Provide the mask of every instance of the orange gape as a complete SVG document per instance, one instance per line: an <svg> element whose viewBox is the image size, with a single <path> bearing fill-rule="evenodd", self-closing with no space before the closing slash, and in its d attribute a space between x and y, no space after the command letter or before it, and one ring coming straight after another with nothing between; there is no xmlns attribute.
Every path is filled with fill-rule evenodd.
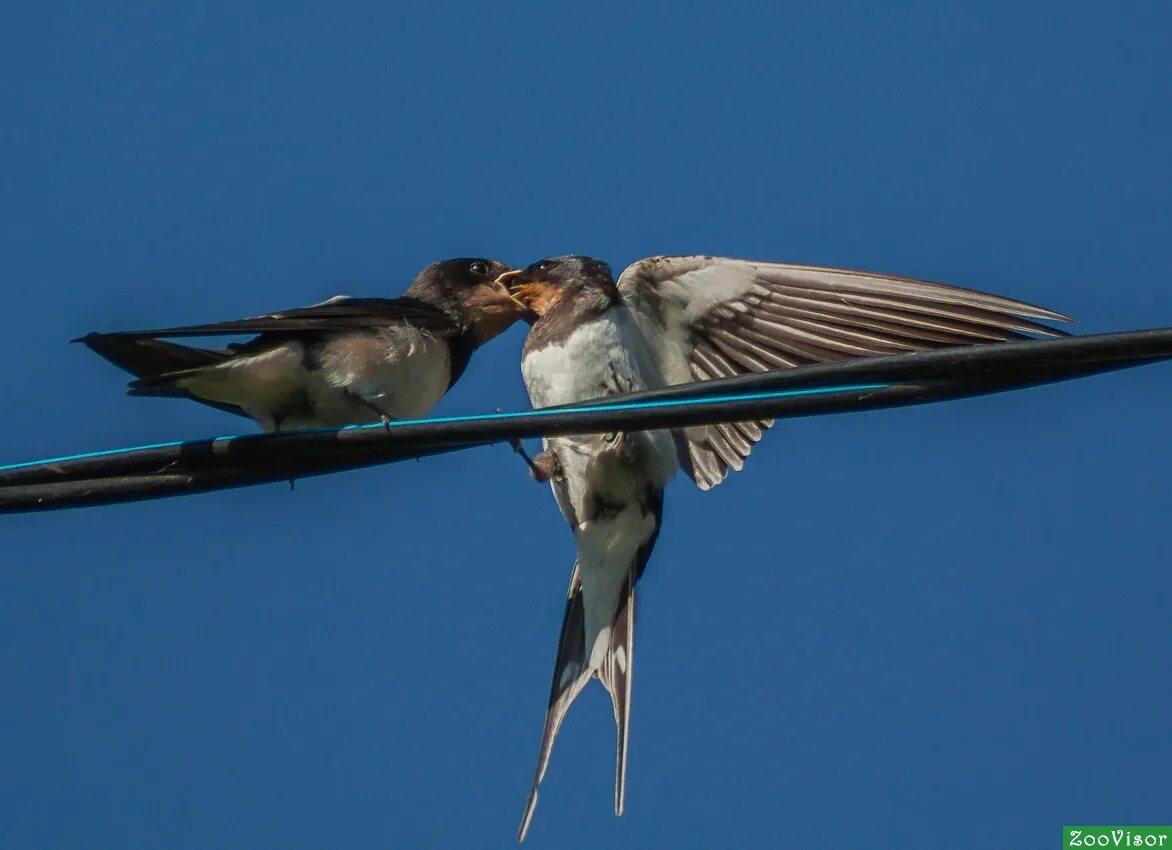
<svg viewBox="0 0 1172 850"><path fill-rule="evenodd" d="M544 315L562 295L562 290L558 287L542 282L532 282L509 288L510 293L530 310L539 317Z"/></svg>

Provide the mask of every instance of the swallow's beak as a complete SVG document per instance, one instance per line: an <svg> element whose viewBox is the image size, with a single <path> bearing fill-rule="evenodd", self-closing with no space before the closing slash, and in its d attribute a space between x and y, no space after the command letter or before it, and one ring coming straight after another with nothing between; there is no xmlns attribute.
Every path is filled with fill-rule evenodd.
<svg viewBox="0 0 1172 850"><path fill-rule="evenodd" d="M505 272L499 276L493 283L494 288L496 288L512 302L524 312L529 312L529 307L515 296L510 287L512 283L518 276L523 274L524 269L519 269Z"/></svg>
<svg viewBox="0 0 1172 850"><path fill-rule="evenodd" d="M528 309L510 293L504 282L519 273L515 269L500 275L497 279L482 282L467 292L465 306L471 319L471 329L478 345L487 342L505 330L520 318L528 315Z"/></svg>
<svg viewBox="0 0 1172 850"><path fill-rule="evenodd" d="M528 269L502 274L496 282L506 288L510 298L524 309L527 317L531 321L542 316L562 294L559 287L545 280L535 279Z"/></svg>
<svg viewBox="0 0 1172 850"><path fill-rule="evenodd" d="M515 269L503 273L494 281L494 285L499 287L507 291L510 281L514 280L516 277L524 273L524 269Z"/></svg>

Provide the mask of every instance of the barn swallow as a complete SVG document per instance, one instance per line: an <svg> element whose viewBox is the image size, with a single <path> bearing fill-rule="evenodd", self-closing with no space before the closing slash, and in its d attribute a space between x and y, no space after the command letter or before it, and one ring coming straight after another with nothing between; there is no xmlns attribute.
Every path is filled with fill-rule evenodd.
<svg viewBox="0 0 1172 850"><path fill-rule="evenodd" d="M521 374L535 409L690 382L841 359L1062 334L1032 320L1071 321L1067 316L1025 303L948 285L853 271L702 256L653 257L635 262L616 281L606 263L583 255L545 259L500 279L525 310L531 327L523 348ZM535 774L517 837L524 841L558 730L569 707L591 678L598 678L610 696L617 728L615 812L623 813L631 695L636 586L659 533L665 486L678 466L703 490L721 483L730 468L738 471L771 421L752 421L681 429L546 438L532 466L538 480L549 480L556 500L575 537L577 558L571 577Z"/></svg>
<svg viewBox="0 0 1172 850"><path fill-rule="evenodd" d="M422 270L402 296L395 298L353 298L341 295L319 304L225 322L162 329L89 334L77 340L138 379L130 383L130 395L181 397L254 419L266 430L343 426L425 416L462 374L476 348L504 331L521 316L522 309L495 280L511 268L497 261L478 257L439 261ZM220 349L198 348L164 340L169 337L256 334L250 341Z"/></svg>

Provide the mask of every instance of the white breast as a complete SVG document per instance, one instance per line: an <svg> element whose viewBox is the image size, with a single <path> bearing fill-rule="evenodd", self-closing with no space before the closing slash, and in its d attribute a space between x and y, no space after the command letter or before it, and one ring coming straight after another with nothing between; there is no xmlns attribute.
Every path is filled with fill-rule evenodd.
<svg viewBox="0 0 1172 850"><path fill-rule="evenodd" d="M563 342L549 345L527 354L522 361L523 378L533 406L538 408L583 401L659 387L663 384L657 373L640 354L645 348L644 340L624 306L610 308L599 319L579 325ZM642 468L634 476L591 461L606 448L604 435L556 437L544 442L557 453L566 475L573 509L579 516L585 512L579 498L589 489L601 486L610 491L641 487L648 480L661 487L674 472L677 463L674 446L669 431L657 430L632 435L643 445L640 454ZM615 488L607 482L588 479L615 472ZM613 492L620 499L635 498L632 493Z"/></svg>
<svg viewBox="0 0 1172 850"><path fill-rule="evenodd" d="M634 391L659 386L658 382L635 354L643 345L641 335L623 307L615 306L595 320L581 324L564 340L527 353L522 362L522 374L532 405L537 408L572 403L628 391Z"/></svg>

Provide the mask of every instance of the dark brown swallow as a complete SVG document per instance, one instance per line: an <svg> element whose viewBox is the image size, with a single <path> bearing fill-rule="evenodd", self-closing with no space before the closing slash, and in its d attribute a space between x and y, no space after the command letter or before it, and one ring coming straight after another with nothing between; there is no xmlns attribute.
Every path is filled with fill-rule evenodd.
<svg viewBox="0 0 1172 850"><path fill-rule="evenodd" d="M395 298L353 298L341 295L319 304L226 322L149 330L89 334L77 340L138 379L130 383L131 395L186 398L256 420L266 430L340 426L425 416L461 376L476 348L504 331L521 316L522 309L495 281L510 268L497 260L462 258L437 262L422 270L402 296ZM200 348L167 341L169 337L257 334L250 341L217 349Z"/></svg>

